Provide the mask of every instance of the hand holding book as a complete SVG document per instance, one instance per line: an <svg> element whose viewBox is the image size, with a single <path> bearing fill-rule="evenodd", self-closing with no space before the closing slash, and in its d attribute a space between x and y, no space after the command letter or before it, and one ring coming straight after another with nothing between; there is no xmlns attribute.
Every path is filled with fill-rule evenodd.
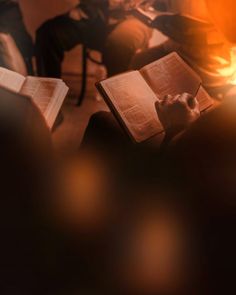
<svg viewBox="0 0 236 295"><path fill-rule="evenodd" d="M182 93L184 94L174 96L166 95L163 100L159 101L155 104L158 116L163 126L168 137L172 137L176 135L186 129L195 121L200 117L200 110L198 101L195 97L187 93Z"/></svg>

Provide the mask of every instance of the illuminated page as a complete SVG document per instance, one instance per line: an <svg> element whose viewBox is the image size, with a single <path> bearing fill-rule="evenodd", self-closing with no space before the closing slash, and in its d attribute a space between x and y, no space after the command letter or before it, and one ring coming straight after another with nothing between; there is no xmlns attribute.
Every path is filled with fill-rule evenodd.
<svg viewBox="0 0 236 295"><path fill-rule="evenodd" d="M10 90L18 93L21 90L23 83L24 85L25 77L13 71L0 67L0 86L3 87L4 87Z"/></svg>
<svg viewBox="0 0 236 295"><path fill-rule="evenodd" d="M202 112L206 110L212 106L213 105L213 101L212 99L204 88L201 86L198 92L196 97L199 104L200 110Z"/></svg>
<svg viewBox="0 0 236 295"><path fill-rule="evenodd" d="M134 71L110 78L100 83L103 89L106 93L113 107L119 115L123 124L126 128L133 139L137 142L142 142L163 131L163 128L158 118L155 108L155 103L157 99L155 95L138 71Z"/></svg>
<svg viewBox="0 0 236 295"><path fill-rule="evenodd" d="M63 100L65 96L65 90L63 94L63 88L66 88L65 84L61 80L57 79L49 78L27 77L20 92L21 94L30 96L34 102L40 110L44 116L46 120L49 127L51 127L63 102L62 97L64 95ZM57 105L57 107L54 106Z"/></svg>
<svg viewBox="0 0 236 295"><path fill-rule="evenodd" d="M161 99L165 96L169 94L173 96L186 92L190 94L195 95L201 83L201 80L197 74L179 57L177 53L172 53L144 67L140 71L146 81L152 89L157 96Z"/></svg>
<svg viewBox="0 0 236 295"><path fill-rule="evenodd" d="M169 94L173 96L184 93L185 92L195 96L198 89L199 91L196 97L199 103L200 111L203 111L213 105L213 101L204 89L203 86L199 89L201 82L200 78L182 59L178 54L174 52L144 67L140 71L146 81L155 93L158 98L162 100L165 95Z"/></svg>

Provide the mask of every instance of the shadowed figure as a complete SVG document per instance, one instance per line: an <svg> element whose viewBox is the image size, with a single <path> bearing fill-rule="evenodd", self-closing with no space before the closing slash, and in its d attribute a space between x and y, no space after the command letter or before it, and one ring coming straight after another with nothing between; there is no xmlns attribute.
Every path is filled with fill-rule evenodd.
<svg viewBox="0 0 236 295"><path fill-rule="evenodd" d="M1 233L1 264L0 268L1 278L1 294L36 294L37 289L36 286L41 282L42 268L41 253L44 246L44 241L43 236L46 232L46 214L42 215L48 201L48 196L52 196L52 185L53 181L51 165L52 159L50 134L42 117L38 110L28 97L21 96L2 89L0 91L0 132L1 142L0 149L1 167L0 171L1 193L0 223Z"/></svg>
<svg viewBox="0 0 236 295"><path fill-rule="evenodd" d="M92 0L80 1L82 2L65 14L56 17L47 21L39 27L36 33L36 54L38 73L40 76L61 77L61 65L64 58L64 53L72 49L77 45L82 44L87 47L101 52L103 57L103 62L107 69L109 76L119 73L128 69L130 61L137 51L142 49L148 46L148 42L151 36L151 29L135 18L126 18L123 12L114 23L110 21L111 14L110 11L112 4L108 3L112 1L102 0L103 1ZM119 11L124 1L119 2L115 1L113 2Z"/></svg>

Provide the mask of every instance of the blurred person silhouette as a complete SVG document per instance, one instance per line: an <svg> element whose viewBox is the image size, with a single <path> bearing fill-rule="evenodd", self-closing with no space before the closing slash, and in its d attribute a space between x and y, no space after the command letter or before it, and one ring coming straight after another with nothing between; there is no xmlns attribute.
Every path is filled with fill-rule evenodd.
<svg viewBox="0 0 236 295"><path fill-rule="evenodd" d="M2 294L35 294L38 292L37 288L44 280L42 275L44 267L42 262L43 258L42 253L46 243L45 235L47 231L46 210L48 198L52 193L53 176L51 163L52 159L50 135L43 118L37 109L28 97L24 97L0 88L0 120L1 122L0 133L2 143L0 148L1 166L0 172L1 194L0 222L1 234L1 244L0 248L1 264L0 268L1 278L0 288Z"/></svg>
<svg viewBox="0 0 236 295"><path fill-rule="evenodd" d="M208 294L221 294L231 292L235 292L234 275L236 270L235 239L233 234L236 223L236 189L235 191L236 161L235 151L236 145L236 120L235 95L219 107L197 121L178 138L169 149L167 158L179 172L180 176L192 190L193 195L195 195L195 209L198 213L199 217L199 226L201 229L201 243L204 253L204 258L202 262L204 270L202 274L208 289Z"/></svg>
<svg viewBox="0 0 236 295"><path fill-rule="evenodd" d="M34 54L34 48L32 39L28 32L24 23L23 17L18 1L14 0L0 0L0 33L7 34L5 35L10 35L13 40L7 41L11 47L15 47L18 49L24 60L28 73L31 74L33 73L32 62L32 58ZM2 51L0 55L3 55L3 61L0 56L0 61L3 66L9 66L9 62L4 62L4 56ZM11 60L12 58L11 65L14 61L14 55L11 55ZM4 38L1 43L5 44L7 38ZM16 51L15 55L20 55ZM3 49L7 47L3 45ZM16 44L12 45L13 41ZM9 61L9 55L8 58Z"/></svg>
<svg viewBox="0 0 236 295"><path fill-rule="evenodd" d="M127 6L127 1L89 0L81 0L76 7L72 8L68 13L56 17L46 22L37 30L36 37L36 51L38 74L41 76L61 77L61 66L64 56L64 52L70 50L79 44L83 44L90 48L102 52L104 65L107 67L108 75L113 75L123 71L127 70L130 62L137 50L142 49L148 46L148 42L151 35L151 30L141 22L133 18L126 18L123 9Z"/></svg>

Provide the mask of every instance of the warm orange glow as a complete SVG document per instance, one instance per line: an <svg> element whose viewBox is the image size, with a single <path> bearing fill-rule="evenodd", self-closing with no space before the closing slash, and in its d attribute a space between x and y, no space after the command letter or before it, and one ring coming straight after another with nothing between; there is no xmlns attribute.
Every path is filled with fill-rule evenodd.
<svg viewBox="0 0 236 295"><path fill-rule="evenodd" d="M213 21L222 32L229 41L234 42L236 41L235 28L236 30L235 15L235 6L236 8L235 0L205 0L210 14L213 20Z"/></svg>
<svg viewBox="0 0 236 295"><path fill-rule="evenodd" d="M222 65L222 68L218 68L217 71L222 77L229 77L227 82L232 85L236 85L236 48L232 48L231 53L231 61L230 63L226 60L224 58L215 56L215 57L212 58L218 63Z"/></svg>
<svg viewBox="0 0 236 295"><path fill-rule="evenodd" d="M104 163L91 153L84 153L80 156L74 157L63 166L65 171L62 175L61 184L65 192L61 197L57 199L55 205L59 219L60 224L66 227L68 226L72 229L77 230L87 231L99 229L103 225L106 220L108 209L110 204L108 199L107 192L109 185L108 177Z"/></svg>

